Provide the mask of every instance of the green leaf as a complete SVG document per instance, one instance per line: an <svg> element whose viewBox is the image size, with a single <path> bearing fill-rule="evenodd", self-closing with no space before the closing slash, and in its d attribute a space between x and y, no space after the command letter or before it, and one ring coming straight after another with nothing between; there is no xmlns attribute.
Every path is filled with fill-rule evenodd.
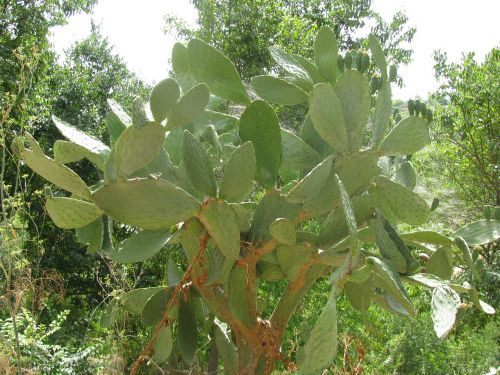
<svg viewBox="0 0 500 375"><path fill-rule="evenodd" d="M202 40L196 39L191 39L187 46L189 58L189 62L193 76L199 81L207 84L214 95L239 103L248 104L250 100L240 79L240 77L233 63L219 51Z"/></svg>
<svg viewBox="0 0 500 375"><path fill-rule="evenodd" d="M405 259L398 249L397 245L392 240L391 236L387 232L384 225L386 221L378 214L374 222L374 231L377 245L379 249L382 256L390 261L398 272L403 274L407 272L408 267L407 263Z"/></svg>
<svg viewBox="0 0 500 375"><path fill-rule="evenodd" d="M370 188L369 192L373 199L375 206L381 209L386 217L394 216L403 222L417 225L425 223L430 213L430 208L427 204L424 199L407 188L383 176L378 176L373 179L374 184Z"/></svg>
<svg viewBox="0 0 500 375"><path fill-rule="evenodd" d="M299 87L280 78L266 75L262 75L251 78L252 85L259 97L272 104L289 105L298 105L307 102L308 96L306 92Z"/></svg>
<svg viewBox="0 0 500 375"><path fill-rule="evenodd" d="M276 251L276 255L278 263L281 269L286 275L287 279L291 281L296 279L304 263L311 259L316 250L314 247L302 245L296 245L283 245L278 247Z"/></svg>
<svg viewBox="0 0 500 375"><path fill-rule="evenodd" d="M281 147L282 152L280 169L285 170L309 170L321 162L321 155L308 145L308 144L291 132L281 128L281 138L282 142Z"/></svg>
<svg viewBox="0 0 500 375"><path fill-rule="evenodd" d="M237 217L240 231L240 233L246 233L250 230L252 213L246 208L242 205L234 203L230 203L230 206L233 211Z"/></svg>
<svg viewBox="0 0 500 375"><path fill-rule="evenodd" d="M375 35L371 34L370 33L368 43L369 41L369 47L372 53L372 58L376 65L379 69L381 73L382 77L384 81L388 81L387 70L387 64L383 50L380 44Z"/></svg>
<svg viewBox="0 0 500 375"><path fill-rule="evenodd" d="M213 111L207 109L200 115L195 119L193 123L195 129L205 129L205 127L209 125L213 125L218 132L221 133L227 132L237 128L239 121L237 117L229 115L224 113Z"/></svg>
<svg viewBox="0 0 500 375"><path fill-rule="evenodd" d="M278 218L286 218L293 222L297 219L300 211L301 205L287 202L283 195L281 195L277 190L269 190L266 194L260 201L254 213L252 224L248 237L251 242L256 243L270 239L269 226L272 222Z"/></svg>
<svg viewBox="0 0 500 375"><path fill-rule="evenodd" d="M313 45L315 61L318 68L322 76L332 83L334 83L336 79L338 67L337 68L338 50L338 43L333 30L326 26L322 26L318 32Z"/></svg>
<svg viewBox="0 0 500 375"><path fill-rule="evenodd" d="M213 170L208 157L204 149L189 131L185 130L183 136L183 148L182 152L184 165L188 176L191 183L195 189L204 194L214 197L217 195L217 188L214 175L213 174Z"/></svg>
<svg viewBox="0 0 500 375"><path fill-rule="evenodd" d="M341 105L343 112L343 118L349 141L351 151L356 151L361 147L364 133L370 113L371 101L369 83L365 75L356 70L348 70L341 74L334 87L337 96Z"/></svg>
<svg viewBox="0 0 500 375"><path fill-rule="evenodd" d="M378 94L377 99L375 106L375 110L373 122L372 146L378 146L386 134L386 129L391 117L392 111L392 106L391 89L389 81L386 79L382 82L382 87L378 90Z"/></svg>
<svg viewBox="0 0 500 375"><path fill-rule="evenodd" d="M430 244L440 246L451 246L453 242L451 239L439 233L431 231L419 231L417 232L403 233L399 235L403 241L413 243L419 243Z"/></svg>
<svg viewBox="0 0 500 375"><path fill-rule="evenodd" d="M451 251L448 246L444 246L439 248L431 255L429 259L425 265L426 272L437 276L443 279L450 279L452 275L453 271L453 261Z"/></svg>
<svg viewBox="0 0 500 375"><path fill-rule="evenodd" d="M90 190L85 183L75 172L41 153L26 149L21 150L21 158L32 170L47 180L65 190L74 194L79 197L86 199L90 198L91 194Z"/></svg>
<svg viewBox="0 0 500 375"><path fill-rule="evenodd" d="M471 300L473 303L473 305L481 311L487 314L492 315L496 312L494 308L485 302L479 299L479 295L477 291L474 287L471 287L466 281L463 285L469 289L469 293Z"/></svg>
<svg viewBox="0 0 500 375"><path fill-rule="evenodd" d="M341 206L343 213L351 239L351 252L356 254L358 250L357 226L353 208L347 192L342 182L336 174L334 177L335 181L340 193L341 202Z"/></svg>
<svg viewBox="0 0 500 375"><path fill-rule="evenodd" d="M118 245L117 249L115 251L108 254L111 260L122 263L131 263L143 261L155 255L159 252L164 245L172 238L172 235L169 228L165 229L155 230L144 230L128 238Z"/></svg>
<svg viewBox="0 0 500 375"><path fill-rule="evenodd" d="M306 375L317 375L324 369L329 366L334 359L337 351L337 321L336 294L332 291L328 300L310 334L303 348L303 360L299 362L300 373Z"/></svg>
<svg viewBox="0 0 500 375"><path fill-rule="evenodd" d="M63 136L70 141L76 144L84 149L90 154L94 156L102 164L106 158L110 151L109 147L104 144L99 140L94 138L79 130L67 123L61 120L55 116L52 116L52 120L55 125Z"/></svg>
<svg viewBox="0 0 500 375"><path fill-rule="evenodd" d="M360 283L356 283L347 281L344 286L344 291L347 298L351 305L356 309L362 312L367 311L371 303L371 300L374 292L373 277L368 277L364 282Z"/></svg>
<svg viewBox="0 0 500 375"><path fill-rule="evenodd" d="M63 197L56 197L47 199L46 204L46 208L49 215L57 226L64 229L72 229L85 226L91 223L100 217L101 217L102 213L94 204L84 201L76 199Z"/></svg>
<svg viewBox="0 0 500 375"><path fill-rule="evenodd" d="M203 203L198 217L205 227L210 235L226 258L231 259L238 259L240 250L240 233L238 220L234 212L226 202L215 199L210 199Z"/></svg>
<svg viewBox="0 0 500 375"><path fill-rule="evenodd" d="M135 179L127 181L118 181L98 189L93 194L94 201L102 210L115 219L123 223L145 229L155 229L168 228L195 215L200 205L198 201L183 190L166 181L158 179Z"/></svg>
<svg viewBox="0 0 500 375"><path fill-rule="evenodd" d="M305 119L301 127L299 135L301 139L309 145L322 156L325 157L329 155L333 152L332 148L323 140L316 130L312 122L309 113Z"/></svg>
<svg viewBox="0 0 500 375"><path fill-rule="evenodd" d="M76 235L79 242L83 244L88 245L88 253L92 254L101 249L103 244L103 240L104 232L103 222L101 216L99 218L88 224L82 227L76 228Z"/></svg>
<svg viewBox="0 0 500 375"><path fill-rule="evenodd" d="M172 351L173 346L172 337L172 332L170 326L163 326L160 330L156 339L154 342L154 348L155 352L151 359L157 364L161 364L165 362L169 357Z"/></svg>
<svg viewBox="0 0 500 375"><path fill-rule="evenodd" d="M232 153L228 162L224 169L224 175L220 187L219 196L230 202L240 202L251 192L256 168L256 160L255 151L252 142L245 142Z"/></svg>
<svg viewBox="0 0 500 375"><path fill-rule="evenodd" d="M282 70L283 69L287 74L286 78L304 90L309 91L312 86L312 82L310 77L307 71L299 61L293 56L287 53L281 48L277 46L271 46L269 50L273 58Z"/></svg>
<svg viewBox="0 0 500 375"><path fill-rule="evenodd" d="M320 192L327 182L332 169L333 157L330 156L313 168L288 194L286 198L288 202L295 203L301 203L312 199Z"/></svg>
<svg viewBox="0 0 500 375"><path fill-rule="evenodd" d="M59 163L65 164L75 162L86 158L94 164L100 171L104 170L104 164L107 156L104 158L99 155L94 154L90 152L86 149L72 142L59 140L55 142L53 149L54 151L54 160Z"/></svg>
<svg viewBox="0 0 500 375"><path fill-rule="evenodd" d="M274 239L280 243L288 245L295 245L296 241L296 237L295 226L291 221L285 218L278 218L270 224L269 229L269 233Z"/></svg>
<svg viewBox="0 0 500 375"><path fill-rule="evenodd" d="M162 287L152 287L148 288L141 288L135 289L125 293L119 297L121 303L124 308L128 311L133 314L141 314L145 305L149 298L164 288Z"/></svg>
<svg viewBox="0 0 500 375"><path fill-rule="evenodd" d="M164 316L166 309L168 303L172 297L173 288L159 287L146 299L147 300L143 303L143 307L140 311L141 315L141 321L143 325L148 326L155 326L161 321ZM177 306L174 304L172 308L169 312L169 318L173 319L177 317Z"/></svg>
<svg viewBox="0 0 500 375"><path fill-rule="evenodd" d="M367 265L371 268L376 277L375 280L376 285L392 295L410 315L415 315L415 310L409 299L407 294L402 285L398 275L389 268L384 262L377 258L373 257L367 257L366 260Z"/></svg>
<svg viewBox="0 0 500 375"><path fill-rule="evenodd" d="M287 275L283 271L281 267L277 264L261 260L257 265L258 276L261 280L266 281L277 281L285 279Z"/></svg>
<svg viewBox="0 0 500 375"><path fill-rule="evenodd" d="M210 92L207 85L203 83L201 83L193 87L182 96L178 102L174 104L172 109L167 116L167 122L166 129L170 130L181 127L185 127L190 124L203 114L210 98Z"/></svg>
<svg viewBox="0 0 500 375"><path fill-rule="evenodd" d="M191 297L188 301L184 301L183 297L179 298L178 326L177 335L178 343L181 356L185 363L189 365L194 361L196 350L198 346L198 331L197 327L195 306Z"/></svg>
<svg viewBox="0 0 500 375"><path fill-rule="evenodd" d="M463 258L467 266L473 273L477 280L480 280L480 276L475 266L473 261L471 252L467 243L462 237L455 237L454 242L455 244L460 250L462 252Z"/></svg>
<svg viewBox="0 0 500 375"><path fill-rule="evenodd" d="M123 131L132 124L132 120L122 107L116 101L112 99L108 99L107 103L111 111L106 114L106 125L110 134L112 141L115 142L120 136Z"/></svg>
<svg viewBox="0 0 500 375"><path fill-rule="evenodd" d="M472 222L461 227L453 233L452 237L462 237L470 246L474 246L486 244L494 242L500 240L500 221L496 220L480 220L478 221Z"/></svg>
<svg viewBox="0 0 500 375"><path fill-rule="evenodd" d="M177 102L179 98L180 94L180 90L179 86L175 80L171 78L168 78L163 80L156 84L152 91L150 99L150 108L154 118L156 122L161 123L167 116L172 110L174 106Z"/></svg>
<svg viewBox="0 0 500 375"><path fill-rule="evenodd" d="M400 121L389 133L382 141L379 147L379 151L381 155L391 156L412 154L418 151L430 142L429 129L428 123L421 117L410 116Z"/></svg>
<svg viewBox="0 0 500 375"><path fill-rule="evenodd" d="M227 375L238 375L238 357L236 348L234 344L232 343L230 334L226 328L226 324L221 322L216 319L214 323L214 337L217 349L220 356L224 365L224 370Z"/></svg>
<svg viewBox="0 0 500 375"><path fill-rule="evenodd" d="M161 125L155 122L151 122L142 127L131 126L124 130L115 145L116 172L118 176L125 177L129 176L138 170L149 164L161 150L165 137L165 128Z"/></svg>
<svg viewBox="0 0 500 375"><path fill-rule="evenodd" d="M230 274L227 289L229 304L231 311L237 319L247 326L249 327L253 325L255 321L254 310L254 303L256 299L255 293L255 289L253 286L251 293L248 289L247 276L247 269L245 265L236 264Z"/></svg>
<svg viewBox="0 0 500 375"><path fill-rule="evenodd" d="M405 186L409 189L412 190L415 188L416 184L416 174L412 164L410 161L406 161L401 164L399 168L396 172L396 178L398 182Z"/></svg>
<svg viewBox="0 0 500 375"><path fill-rule="evenodd" d="M460 303L460 299L457 293L448 286L444 285L441 285L434 288L432 295L431 307L432 311L432 319L434 323L434 329L438 338L443 339L451 332L455 324L456 316Z"/></svg>
<svg viewBox="0 0 500 375"><path fill-rule="evenodd" d="M343 183L349 195L361 192L366 190L372 177L378 175L380 171L378 164L378 156L374 150L363 150L365 151L354 152L343 158L336 161L333 168L333 173L337 174Z"/></svg>
<svg viewBox="0 0 500 375"><path fill-rule="evenodd" d="M186 46L178 42L174 44L172 51L172 67L174 71L177 75L185 75L191 73L189 62L188 50Z"/></svg>
<svg viewBox="0 0 500 375"><path fill-rule="evenodd" d="M331 85L320 83L315 85L310 98L310 111L309 115L316 131L326 143L339 153L343 153L347 152L349 147L347 131L345 125L343 111L340 100Z"/></svg>
<svg viewBox="0 0 500 375"><path fill-rule="evenodd" d="M304 57L300 55L293 54L292 57L301 65L311 78L313 82L313 83L317 83L326 82L326 81L321 75L318 68L316 66L313 62Z"/></svg>
<svg viewBox="0 0 500 375"><path fill-rule="evenodd" d="M260 100L255 100L245 110L240 118L240 137L243 142L251 141L254 147L257 163L257 181L267 188L275 185L280 164L281 152L281 135L278 117L270 105L265 102Z"/></svg>

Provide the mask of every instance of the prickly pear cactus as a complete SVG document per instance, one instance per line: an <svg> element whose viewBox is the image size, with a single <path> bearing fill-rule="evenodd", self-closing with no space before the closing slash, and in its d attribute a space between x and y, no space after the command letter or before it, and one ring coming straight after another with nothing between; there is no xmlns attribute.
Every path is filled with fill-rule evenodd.
<svg viewBox="0 0 500 375"><path fill-rule="evenodd" d="M287 53L277 46L270 49L282 76L265 75L252 78L250 86L243 84L233 64L223 54L199 39L175 46L172 54L173 76L157 84L146 107L136 100L133 113L128 114L113 100L106 121L112 141L109 146L55 117L53 121L66 140L56 142L54 158L44 155L34 138L16 141L16 150L31 169L61 189L47 198L47 211L56 225L66 229L75 228L79 239L89 245L89 252L98 250L115 262L142 262L166 247L181 250L186 261L184 268L170 258L168 266L169 285L134 290L115 298L106 309L105 322L111 325L121 309L141 316L143 324L156 326L150 343L132 369L134 373L146 357L163 362L171 355L174 331L180 355L187 365L194 362L198 335L206 317L213 320L214 343L229 374L270 374L281 356L280 343L287 323L305 294L319 277L330 274L332 289L327 303L294 359L302 374L317 374L332 363L336 355L336 298L344 291L354 308L364 311L374 304L407 316L416 313L404 285L412 282L433 289L432 313L438 335L443 338L452 329L463 293L480 309L491 314L494 310L480 299L471 285L456 285L442 277L450 275L455 261L474 267L474 259L465 240L471 238L472 229L463 229L457 239L427 231L399 232L398 223L417 225L425 223L432 211L428 203L413 190L417 178L410 161L404 161L394 175L386 175L379 166L384 158L402 157L417 152L429 142L429 121L433 114L419 102L409 101L410 117L402 118L389 130L393 112L390 82L395 80L395 67L388 67L380 45L372 35L369 39L370 51L340 52L332 29L322 27L314 44L314 61ZM260 316L261 304L257 297L260 280L287 280L288 286L268 319ZM284 129L271 105L308 105L309 110L298 135ZM93 162L103 179L85 182L65 164L85 158ZM113 240L113 222L133 227L135 234L119 244ZM215 110L230 101L245 107L239 117ZM319 232L304 232L304 223L316 222ZM202 304L211 314L199 314ZM284 181L283 177L291 175L298 178Z"/></svg>

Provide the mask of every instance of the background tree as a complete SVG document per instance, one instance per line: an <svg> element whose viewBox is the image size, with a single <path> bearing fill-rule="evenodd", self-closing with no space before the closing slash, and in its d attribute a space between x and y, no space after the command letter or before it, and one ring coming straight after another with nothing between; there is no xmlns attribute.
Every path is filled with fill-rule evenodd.
<svg viewBox="0 0 500 375"><path fill-rule="evenodd" d="M473 204L481 206L485 204L500 204L499 154L500 124L500 51L496 46L486 57L482 64L477 61L473 53L465 54L460 63L449 62L446 53L438 52L434 53L435 63L435 77L443 82L435 96L443 105L438 106L433 129L437 152L433 156L436 163L442 167L447 180L462 198Z"/></svg>

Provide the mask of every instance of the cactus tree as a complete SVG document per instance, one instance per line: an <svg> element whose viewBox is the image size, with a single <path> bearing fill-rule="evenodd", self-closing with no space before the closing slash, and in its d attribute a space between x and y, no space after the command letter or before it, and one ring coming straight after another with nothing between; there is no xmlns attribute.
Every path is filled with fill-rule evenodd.
<svg viewBox="0 0 500 375"><path fill-rule="evenodd" d="M300 373L317 374L330 365L336 354L336 298L343 292L354 308L365 311L372 303L409 316L416 313L403 284L419 284L433 289L432 308L436 333L442 338L452 329L462 294L482 311L493 312L470 285L455 285L449 281L455 261L474 266L466 241L427 231L399 233L397 224L424 224L432 210L426 201L413 191L416 176L410 161L405 161L394 177L381 169L381 158L413 154L429 143L429 125L425 118L409 115L388 131L392 115L389 69L377 39L369 37L369 51L349 52L342 58L332 29L322 27L314 43L314 62L272 46L270 50L282 75L253 77L250 85L244 85L231 61L213 47L198 39L174 46L172 55L173 75L155 85L147 107L138 99L130 116L113 100L105 120L111 136L109 146L55 117L54 123L66 140L55 141L53 158L46 156L32 136L15 141L14 149L31 169L62 190L47 196L46 210L58 227L75 230L78 237L93 252L98 250L115 262L141 262L167 247L180 252L169 260L169 285L133 290L111 300L105 315L110 321L121 308L140 315L144 324L154 326L152 339L133 369L133 373L147 357L159 362L168 359L174 342L186 364L193 363L201 319L210 319L211 333L226 374L270 374L281 357L280 348L285 328L306 293L320 277L330 275L331 293L315 324L294 358ZM287 280L287 286L270 316L262 317L256 294L262 281ZM308 105L309 110L298 135L281 127L272 105ZM102 180L86 182L65 165L86 158L95 165ZM113 241L113 222L127 225L135 234L119 243ZM237 103L243 112L238 117L221 112L229 103ZM314 221L320 229L315 234L304 231L305 224ZM427 253L427 257L415 258L415 251Z"/></svg>

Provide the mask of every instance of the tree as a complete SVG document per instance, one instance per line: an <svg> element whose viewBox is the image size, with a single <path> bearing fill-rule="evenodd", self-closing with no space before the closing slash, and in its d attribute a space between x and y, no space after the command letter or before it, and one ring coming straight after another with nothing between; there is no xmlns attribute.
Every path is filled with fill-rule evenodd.
<svg viewBox="0 0 500 375"><path fill-rule="evenodd" d="M54 116L54 124L69 142L57 160L46 157L33 138L17 139L13 148L29 167L64 191L46 192L46 209L56 225L83 234L92 249L100 249L114 262L135 263L153 257L166 245L178 250L178 262L169 264L167 277L171 285L136 289L116 297L107 307L105 318L111 324L123 309L140 315L143 324L155 326L151 340L130 371L134 375L147 357L160 364L172 354L172 328L175 324L178 348L184 362L189 368L195 361L199 332L209 332L215 351L209 372L216 370L218 352L228 374L271 374L281 356L280 345L288 322L309 289L323 276L330 275L330 295L313 328L302 337L304 342L293 358L302 373L317 374L330 364L336 354L336 299L343 290L354 307L364 312L372 302L407 315L416 313L402 282L414 283L432 288L433 323L438 336L444 338L453 327L460 302L459 292L468 294L477 307L488 313L495 311L479 299L476 289L469 285L460 286L447 281L453 270L452 260L474 267L468 244L461 238L451 239L433 231L398 233L396 223L423 224L431 213L429 205L413 190L410 182L399 183L380 173L378 157L413 154L429 142L428 124L423 117L410 116L400 121L389 133L386 127L392 112L387 63L376 37L370 36L371 57L384 80L375 98L370 96L366 57L354 70L349 64L341 74L337 65L338 44L332 29L321 27L315 40L314 61L300 60L274 47L271 52L288 75L283 79L272 76L261 76L251 82L260 99L251 100L233 64L219 51L198 38L173 47L173 68L179 81L195 83L183 90L173 78L164 79L153 88L149 103L151 114L136 100L130 117L115 104L106 122L112 142L109 146ZM282 128L270 103L285 105L308 104L310 113L299 137ZM282 280L287 285L268 315L263 314L258 299L260 283ZM93 162L103 179L86 183L62 162L85 158ZM113 245L111 219L136 229L134 235ZM376 101L371 147L362 151L363 136L371 113L371 98ZM426 264L426 274L411 248L439 245ZM214 111L224 101L236 102L245 108L240 118ZM304 231L304 224L314 221L321 227L318 235ZM282 181L281 175L290 170L297 172L298 181ZM453 254L451 247L456 246L464 255L465 262ZM403 173L415 175L410 164Z"/></svg>
<svg viewBox="0 0 500 375"><path fill-rule="evenodd" d="M447 179L461 197L476 205L491 204L500 205L499 157L500 149L498 143L500 132L500 50L494 47L481 64L476 61L473 53L464 55L461 63L448 62L446 54L439 51L435 53L435 77L443 82L434 97L448 103L438 107L434 129L434 139L437 144L436 162L444 167L444 172Z"/></svg>
<svg viewBox="0 0 500 375"><path fill-rule="evenodd" d="M342 50L366 48L367 39L354 36L360 29L372 23L371 30L380 41L389 60L396 64L407 64L410 60L412 50L405 47L405 43L411 42L416 29L406 27L407 18L402 12L395 14L391 22L387 23L375 12L371 8L371 0L341 1L307 0L254 1L216 0L192 0L198 12L198 29L192 30L174 17L167 17L167 30L175 30L181 38L188 39L197 37L213 45L229 57L235 64L243 79L268 72L276 66L268 48L273 45L279 45L288 52L313 57L312 43L320 26L329 26L333 29Z"/></svg>

